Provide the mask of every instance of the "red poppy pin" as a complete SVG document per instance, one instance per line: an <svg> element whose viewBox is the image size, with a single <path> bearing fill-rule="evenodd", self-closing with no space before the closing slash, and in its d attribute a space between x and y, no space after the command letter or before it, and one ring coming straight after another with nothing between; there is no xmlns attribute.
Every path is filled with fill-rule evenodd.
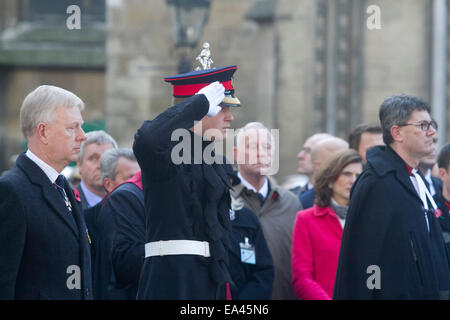
<svg viewBox="0 0 450 320"><path fill-rule="evenodd" d="M81 201L80 195L77 189L75 189L73 190L75 198L78 202L82 202Z"/></svg>
<svg viewBox="0 0 450 320"><path fill-rule="evenodd" d="M271 199L272 201L276 201L279 197L279 193L276 191L272 194Z"/></svg>
<svg viewBox="0 0 450 320"><path fill-rule="evenodd" d="M438 218L442 216L442 211L438 208L434 210L435 217Z"/></svg>

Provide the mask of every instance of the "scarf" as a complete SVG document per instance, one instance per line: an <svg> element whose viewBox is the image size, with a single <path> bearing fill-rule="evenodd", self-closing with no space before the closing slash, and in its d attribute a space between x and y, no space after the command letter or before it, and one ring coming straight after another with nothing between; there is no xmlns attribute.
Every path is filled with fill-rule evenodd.
<svg viewBox="0 0 450 320"><path fill-rule="evenodd" d="M340 205L333 200L335 199L331 199L330 207L331 207L334 212L336 212L337 216L341 219L345 221L348 210L348 206L344 206Z"/></svg>

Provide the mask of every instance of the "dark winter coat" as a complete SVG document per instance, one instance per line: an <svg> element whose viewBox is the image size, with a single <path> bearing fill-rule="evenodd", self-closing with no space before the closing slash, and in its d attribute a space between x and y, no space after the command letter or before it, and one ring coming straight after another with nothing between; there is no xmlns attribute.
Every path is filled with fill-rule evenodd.
<svg viewBox="0 0 450 320"><path fill-rule="evenodd" d="M367 154L368 166L357 180L352 189L348 214L342 240L333 298L340 299L447 299L450 286L450 269L442 234L438 221L432 213L427 213L431 231L428 231L423 205L412 183L405 163L391 147L378 146L369 150Z"/></svg>
<svg viewBox="0 0 450 320"><path fill-rule="evenodd" d="M113 243L112 254L112 262L115 278L115 289L120 292L123 299L132 300L136 299L141 268L144 260L145 230L145 218L144 197L143 192L135 183L125 183L114 191L119 193L116 195L121 197L121 210L117 210L114 215L116 232Z"/></svg>
<svg viewBox="0 0 450 320"><path fill-rule="evenodd" d="M264 235L257 217L250 209L245 207L232 213L233 217L231 223L232 227L231 238L230 265L230 273L234 283L231 292L234 300L264 300L271 299L274 276L274 268L272 258L265 239ZM248 238L248 243L253 247L255 258L254 263L247 263L242 261L241 250L241 244L245 244L245 238Z"/></svg>
<svg viewBox="0 0 450 320"><path fill-rule="evenodd" d="M92 299L91 263L89 241L86 225L82 212L74 193L67 182L64 188L72 206L71 214L58 191L40 167L24 154L18 156L15 166L0 178L0 299Z"/></svg>
<svg viewBox="0 0 450 320"><path fill-rule="evenodd" d="M193 164L195 155L197 161L203 151L208 152L211 142L201 142L197 151L194 135L189 129L207 114L209 107L208 101L204 95L196 95L168 109L153 120L145 121L136 134L133 149L142 171L146 216L146 242L165 240L192 240L209 242L211 257L196 255L170 255L149 257L145 259L141 272L137 299L225 299L227 284L231 280L228 271L228 254L230 223L229 218L230 198L228 190L231 186L221 164L207 164L201 159L200 164ZM176 164L172 160L172 149L187 139L191 141L186 144L191 145L191 162ZM180 141L171 141L171 136L175 129L185 129L187 133ZM184 150L183 156L190 151Z"/></svg>

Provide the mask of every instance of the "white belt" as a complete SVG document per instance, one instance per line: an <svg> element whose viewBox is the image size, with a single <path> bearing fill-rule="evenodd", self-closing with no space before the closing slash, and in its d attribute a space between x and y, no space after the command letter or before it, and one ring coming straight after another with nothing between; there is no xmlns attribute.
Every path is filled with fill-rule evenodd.
<svg viewBox="0 0 450 320"><path fill-rule="evenodd" d="M160 241L150 242L145 244L145 257L159 256L170 255L198 255L206 257L210 257L209 243L205 241L185 240L168 240L166 241Z"/></svg>

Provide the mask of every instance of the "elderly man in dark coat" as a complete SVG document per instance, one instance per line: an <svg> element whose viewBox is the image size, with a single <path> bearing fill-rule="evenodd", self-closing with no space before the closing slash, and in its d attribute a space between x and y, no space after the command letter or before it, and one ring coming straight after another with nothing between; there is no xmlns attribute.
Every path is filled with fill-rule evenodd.
<svg viewBox="0 0 450 320"><path fill-rule="evenodd" d="M69 91L53 86L40 86L25 98L20 111L20 122L23 133L28 142L28 151L19 155L15 166L0 178L0 299L77 299L92 299L90 240L79 202L80 198L73 191L61 172L70 162L76 160L82 142L87 138L81 128L83 121L80 111L84 109L84 104L81 99Z"/></svg>
<svg viewBox="0 0 450 320"><path fill-rule="evenodd" d="M376 146L367 152L367 168L361 175L353 187L346 225L344 229L333 298L340 299L447 299L450 286L450 268L440 226L435 214L438 215L437 207L423 181L423 177L417 170L420 159L432 151L433 139L438 125L430 118L430 108L428 104L417 98L405 95L388 97L381 106L379 115L386 146Z"/></svg>
<svg viewBox="0 0 450 320"><path fill-rule="evenodd" d="M137 299L224 299L228 296L231 279L228 270L228 255L230 223L229 219L230 199L228 190L230 185L222 164L206 159L213 155L213 139L218 139L223 135L233 119L229 107L239 105L239 100L233 96L234 90L231 83L231 78L237 67L232 66L223 68L192 72L164 79L173 84L174 96L183 98L190 97L168 109L153 120L145 121L136 134L133 149L141 169L146 211L146 229L145 260L141 272ZM177 141L181 135L182 141Z"/></svg>
<svg viewBox="0 0 450 320"><path fill-rule="evenodd" d="M116 210L114 215L115 225L115 235L112 250L112 263L115 280L115 289L119 293L121 298L129 300L135 300L137 294L139 277L144 258L145 251L144 247L145 243L145 213L143 189L142 185L141 172L139 172L128 180L114 191L114 197L117 198L116 203L120 205L120 210Z"/></svg>
<svg viewBox="0 0 450 320"><path fill-rule="evenodd" d="M89 228L93 227L95 234L92 238L93 286L95 299L123 299L131 296L135 300L136 292L132 295L122 287L117 288L112 266L112 248L116 232L115 217L120 214L133 216L137 208L144 207L136 199L133 194L122 191L129 188L124 187L135 174L140 173L140 169L133 153L131 149L124 148L106 150L101 157L100 164L101 179L108 194L101 202L95 206L85 210L86 219L91 218Z"/></svg>

